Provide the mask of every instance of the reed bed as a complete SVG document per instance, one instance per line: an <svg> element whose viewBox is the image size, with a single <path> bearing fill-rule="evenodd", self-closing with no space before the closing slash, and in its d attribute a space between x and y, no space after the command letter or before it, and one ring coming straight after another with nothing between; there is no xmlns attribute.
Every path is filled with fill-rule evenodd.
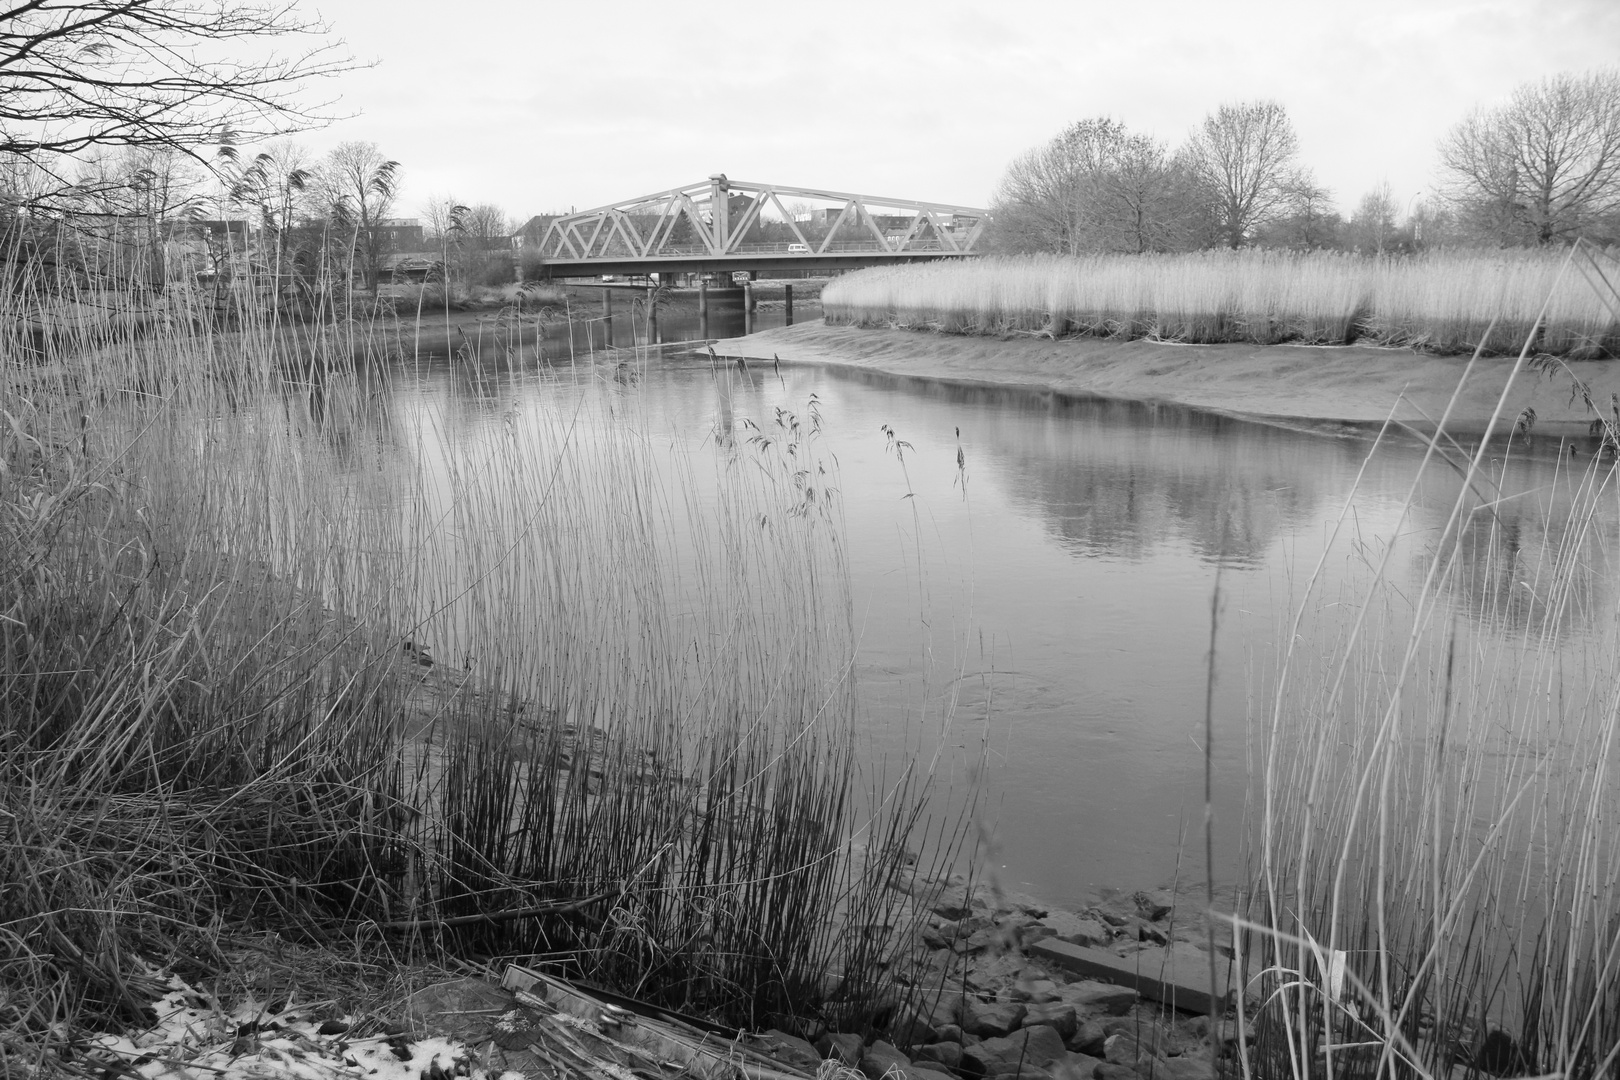
<svg viewBox="0 0 1620 1080"><path fill-rule="evenodd" d="M912 916L888 878L918 851L952 858L960 827L919 836L927 777L868 775L855 734L851 618L836 499L809 422L780 416L778 436L699 460L651 443L610 387L573 410L531 409L476 437L451 417L399 413L387 364L409 328L349 316L296 324L271 316L249 291L229 299L172 284L156 297L106 267L91 276L17 246L0 267L0 598L0 1056L60 1040L73 1024L138 1020L163 965L218 970L218 937L232 926L275 930L308 941L379 941L391 949L547 959L644 997L743 1023L786 1022L829 1008L854 1024L872 1021L896 935L867 932ZM841 975L840 1002L827 1005L829 972Z"/></svg>
<svg viewBox="0 0 1620 1080"><path fill-rule="evenodd" d="M1175 255L993 258L865 270L838 278L822 293L825 316L832 325L881 326L976 334L1084 335L1121 340L1147 339L1200 344L1222 343L1340 345L1355 342L1453 355L1483 346L1486 354L1515 354L1549 295L1553 303L1536 342L1537 350L1574 360L1620 355L1620 321L1576 274L1559 279L1560 256L1540 253L1436 253L1410 258L1365 258L1341 254L1244 251Z"/></svg>
<svg viewBox="0 0 1620 1080"><path fill-rule="evenodd" d="M1620 753L1620 612L1612 554L1620 515L1615 465L1608 459L1573 464L1541 498L1544 526L1534 536L1507 530L1493 512L1491 473L1484 450L1467 460L1437 440L1431 468L1463 474L1454 499L1419 512L1420 477L1395 529L1380 541L1352 535L1348 511L1324 560L1343 560L1354 582L1341 596L1320 596L1313 574L1288 628L1271 693L1250 735L1254 775L1250 907L1239 923L1249 978L1245 1009L1259 1036L1240 1062L1245 1077L1423 1077L1538 1076L1587 1080L1614 1075L1620 1056ZM1497 442L1492 454L1524 452Z"/></svg>

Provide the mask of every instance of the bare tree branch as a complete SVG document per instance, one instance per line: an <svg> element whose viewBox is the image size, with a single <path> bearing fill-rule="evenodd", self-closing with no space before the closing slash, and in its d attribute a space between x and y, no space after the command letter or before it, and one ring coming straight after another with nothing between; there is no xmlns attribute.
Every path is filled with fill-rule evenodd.
<svg viewBox="0 0 1620 1080"><path fill-rule="evenodd" d="M1504 106L1476 112L1457 125L1439 144L1444 196L1475 231L1500 243L1555 243L1575 238L1610 215L1620 214L1620 69L1607 69L1581 75L1561 74L1517 88Z"/></svg>
<svg viewBox="0 0 1620 1080"><path fill-rule="evenodd" d="M303 16L292 4L223 0L32 0L0 12L0 153L33 158L76 153L95 146L159 146L188 150L202 145L275 136L315 126L331 120L333 101L309 98L310 85L358 66L340 43L327 41L328 26ZM307 39L307 47L289 54L275 50L289 39Z"/></svg>
<svg viewBox="0 0 1620 1080"><path fill-rule="evenodd" d="M1226 243L1236 249L1252 237L1256 227L1272 219L1288 205L1288 182L1299 143L1283 106L1273 101L1259 101L1235 105L1221 105L1192 135L1187 148L1188 162L1209 194Z"/></svg>

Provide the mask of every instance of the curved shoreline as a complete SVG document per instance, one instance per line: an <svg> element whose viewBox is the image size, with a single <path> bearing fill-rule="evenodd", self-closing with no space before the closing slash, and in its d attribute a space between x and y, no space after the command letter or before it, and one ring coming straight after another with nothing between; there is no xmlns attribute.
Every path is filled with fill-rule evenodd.
<svg viewBox="0 0 1620 1080"><path fill-rule="evenodd" d="M817 321L715 342L715 351L724 357L864 368L893 374L969 384L1020 387L1069 394L1172 404L1275 424L1314 429L1377 426L1389 417L1431 430L1443 414L1468 364L1468 357L1438 357L1408 351L1363 347L1196 345L1087 338L995 338L901 330L829 326ZM1585 382L1599 405L1620 393L1620 362L1581 360L1549 376L1522 371L1509 392L1496 430L1508 429L1527 408L1534 408L1536 434L1585 437L1594 415L1578 397L1572 402L1570 375ZM1513 358L1482 358L1458 397L1448 429L1455 434L1483 434L1514 364Z"/></svg>

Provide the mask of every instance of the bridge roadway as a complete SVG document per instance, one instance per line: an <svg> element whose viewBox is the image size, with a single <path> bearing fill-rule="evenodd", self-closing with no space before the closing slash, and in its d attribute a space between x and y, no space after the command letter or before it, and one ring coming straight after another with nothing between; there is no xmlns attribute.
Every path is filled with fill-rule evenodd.
<svg viewBox="0 0 1620 1080"><path fill-rule="evenodd" d="M955 253L937 249L895 252L873 250L824 253L744 252L716 255L698 252L684 255L575 259L547 259L541 269L546 279L607 276L638 276L653 273L723 273L739 271L783 271L833 272L883 265L897 265L956 257Z"/></svg>

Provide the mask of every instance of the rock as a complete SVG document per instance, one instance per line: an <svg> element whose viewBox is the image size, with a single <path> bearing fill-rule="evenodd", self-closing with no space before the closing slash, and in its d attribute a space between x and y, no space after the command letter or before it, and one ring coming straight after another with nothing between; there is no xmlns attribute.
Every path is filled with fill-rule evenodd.
<svg viewBox="0 0 1620 1080"><path fill-rule="evenodd" d="M1008 1002L984 1002L969 997L962 1004L960 1010L961 1027L965 1032L985 1038L1004 1036L1019 1027L1027 1011L1023 1004Z"/></svg>
<svg viewBox="0 0 1620 1080"><path fill-rule="evenodd" d="M897 1010L895 1015L888 1025L886 1033L891 1043L898 1047L909 1047L937 1041L937 1035L928 1018L915 1008L906 1006Z"/></svg>
<svg viewBox="0 0 1620 1080"><path fill-rule="evenodd" d="M1216 1080L1216 1071L1208 1056L1191 1054L1170 1058L1160 1066L1161 1075L1166 1075L1172 1080Z"/></svg>
<svg viewBox="0 0 1620 1080"><path fill-rule="evenodd" d="M1055 1002L1060 1000L1057 983L1049 979L1019 979L1011 988L1012 1000L1035 1003Z"/></svg>
<svg viewBox="0 0 1620 1080"><path fill-rule="evenodd" d="M1136 940L1162 946L1169 945L1171 941L1170 937L1164 930L1153 923L1141 918L1133 918L1126 928L1126 932Z"/></svg>
<svg viewBox="0 0 1620 1080"><path fill-rule="evenodd" d="M908 1080L960 1080L956 1076L948 1072L914 1064L904 1071Z"/></svg>
<svg viewBox="0 0 1620 1080"><path fill-rule="evenodd" d="M911 1061L892 1044L880 1040L875 1042L861 1054L859 1068L862 1073L871 1080L880 1080L892 1070L896 1070L900 1076L904 1076L911 1066Z"/></svg>
<svg viewBox="0 0 1620 1080"><path fill-rule="evenodd" d="M860 1035L847 1033L827 1033L816 1042L815 1048L823 1059L834 1060L852 1068L858 1067L862 1057L863 1041Z"/></svg>
<svg viewBox="0 0 1620 1080"><path fill-rule="evenodd" d="M1174 912L1175 899L1167 890L1157 889L1134 892L1131 899L1136 910L1145 920L1156 922L1168 917Z"/></svg>
<svg viewBox="0 0 1620 1080"><path fill-rule="evenodd" d="M1518 1074L1530 1068L1515 1040L1505 1030L1493 1029L1487 1033L1474 1057L1474 1064L1477 1069L1488 1074L1499 1077Z"/></svg>
<svg viewBox="0 0 1620 1080"><path fill-rule="evenodd" d="M1066 1040L1066 1044L1071 1050L1098 1058L1102 1057L1105 1051L1105 1044L1108 1034L1101 1020L1089 1019L1078 1025L1075 1033L1072 1038Z"/></svg>
<svg viewBox="0 0 1620 1080"><path fill-rule="evenodd" d="M962 1028L955 1024L934 1025L937 1042L950 1042L960 1044L963 1040L964 1033Z"/></svg>
<svg viewBox="0 0 1620 1080"><path fill-rule="evenodd" d="M944 1066L949 1070L954 1070L960 1067L963 1057L963 1048L959 1042L938 1042L919 1047L914 1051L913 1058L914 1062L933 1062Z"/></svg>
<svg viewBox="0 0 1620 1080"><path fill-rule="evenodd" d="M1019 1031L1009 1036L987 1039L964 1050L962 1069L966 1075L976 1077L990 1077L1007 1073L1017 1074L1025 1067L1044 1068L1063 1058L1066 1051L1056 1031L1049 1026L1039 1026Z"/></svg>
<svg viewBox="0 0 1620 1080"><path fill-rule="evenodd" d="M1094 1069L1093 1074L1094 1080L1142 1080L1135 1069L1127 1066L1119 1065L1105 1061L1098 1064Z"/></svg>
<svg viewBox="0 0 1620 1080"><path fill-rule="evenodd" d="M1098 1058L1081 1053L1070 1052L1050 1067L1050 1071L1056 1080L1092 1080L1096 1068L1101 1062Z"/></svg>
<svg viewBox="0 0 1620 1080"><path fill-rule="evenodd" d="M1116 928L1126 926L1134 915L1115 905L1090 907L1084 914L1089 917L1096 919Z"/></svg>
<svg viewBox="0 0 1620 1080"><path fill-rule="evenodd" d="M1013 953L979 958L964 981L969 987L987 995L998 995L1021 979L1036 979L1046 977L1047 971L1038 965L1029 964L1022 956Z"/></svg>
<svg viewBox="0 0 1620 1080"><path fill-rule="evenodd" d="M1056 936L1056 931L1042 920L1035 920L1021 927L1019 932L1021 944L1026 945L1031 942L1040 940L1044 938Z"/></svg>
<svg viewBox="0 0 1620 1080"><path fill-rule="evenodd" d="M938 1032L945 1025L958 1024L960 1020L960 1009L965 996L960 988L951 988L935 997L925 1000L929 1013L928 1017L930 1025Z"/></svg>
<svg viewBox="0 0 1620 1080"><path fill-rule="evenodd" d="M1050 908L1040 900L1025 893L1012 892L1003 894L997 894L995 908L998 914L1007 915L1022 915L1039 918L1047 914Z"/></svg>
<svg viewBox="0 0 1620 1080"><path fill-rule="evenodd" d="M975 915L970 915L959 919L944 921L939 924L940 933L948 939L959 938L965 938L979 931L993 928L995 924L990 919Z"/></svg>
<svg viewBox="0 0 1620 1080"><path fill-rule="evenodd" d="M1135 1036L1121 1033L1110 1035L1105 1042L1104 1057L1108 1062L1133 1068L1140 1072L1160 1069L1166 1060L1162 1054L1154 1053L1152 1039L1138 1040Z"/></svg>
<svg viewBox="0 0 1620 1080"><path fill-rule="evenodd" d="M1074 944L1088 946L1106 945L1112 938L1111 931L1100 921L1093 918L1083 918L1066 911L1052 911L1032 926L1032 930L1040 926L1051 931L1051 935ZM1032 935L1030 940L1037 939Z"/></svg>
<svg viewBox="0 0 1620 1080"><path fill-rule="evenodd" d="M920 939L925 946L931 949L945 949L950 947L951 943L950 939L945 936L940 926L931 923L924 925L919 934Z"/></svg>
<svg viewBox="0 0 1620 1080"><path fill-rule="evenodd" d="M1149 1014L1111 1018L1102 1022L1102 1026L1108 1037L1123 1035L1135 1040L1151 1055L1165 1057L1183 1053L1186 1045L1174 1032L1164 1028L1153 1015Z"/></svg>
<svg viewBox="0 0 1620 1080"><path fill-rule="evenodd" d="M775 1060L799 1070L815 1073L823 1057L810 1042L773 1027L756 1037L753 1042L754 1048Z"/></svg>
<svg viewBox="0 0 1620 1080"><path fill-rule="evenodd" d="M1075 1010L1072 1006L1059 1002L1037 1003L1029 1005L1022 1024L1026 1028L1041 1025L1051 1026L1066 1043L1077 1034L1079 1025Z"/></svg>
<svg viewBox="0 0 1620 1080"><path fill-rule="evenodd" d="M954 880L941 888L932 905L931 910L945 919L956 920L972 915L976 890L970 890L965 882Z"/></svg>
<svg viewBox="0 0 1620 1080"><path fill-rule="evenodd" d="M1103 1014L1117 1016L1129 1011L1138 1001L1138 994L1131 988L1090 980L1062 985L1059 992L1062 1000L1075 1006L1078 1013Z"/></svg>

